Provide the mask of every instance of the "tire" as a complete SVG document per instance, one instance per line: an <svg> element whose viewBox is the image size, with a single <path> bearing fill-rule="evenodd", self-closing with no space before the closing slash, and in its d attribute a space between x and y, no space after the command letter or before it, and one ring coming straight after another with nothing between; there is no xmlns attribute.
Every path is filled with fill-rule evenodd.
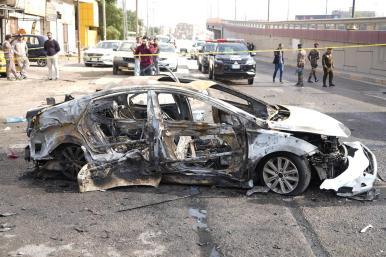
<svg viewBox="0 0 386 257"><path fill-rule="evenodd" d="M45 67L47 64L47 60L45 59L38 59L37 61L37 65L40 67ZM47 58L45 57L38 57L41 58Z"/></svg>
<svg viewBox="0 0 386 257"><path fill-rule="evenodd" d="M86 68L87 67L91 67L93 65L89 63L85 63Z"/></svg>
<svg viewBox="0 0 386 257"><path fill-rule="evenodd" d="M253 84L254 80L254 78L249 78L248 80L248 84L251 85Z"/></svg>
<svg viewBox="0 0 386 257"><path fill-rule="evenodd" d="M261 183L272 191L282 195L298 195L304 192L309 186L311 178L311 172L307 161L293 154L284 152L276 153L264 158L258 166L258 177Z"/></svg>
<svg viewBox="0 0 386 257"><path fill-rule="evenodd" d="M55 150L54 154L53 154L55 159L58 160L63 168L61 172L66 177L71 180L72 180L76 181L77 177L78 174L81 168L86 164L86 160L83 151L79 145L71 144L67 144L61 146Z"/></svg>
<svg viewBox="0 0 386 257"><path fill-rule="evenodd" d="M200 64L198 64L198 70L201 71L202 71L202 65Z"/></svg>
<svg viewBox="0 0 386 257"><path fill-rule="evenodd" d="M119 69L117 65L114 65L113 68L113 75L118 75L119 71Z"/></svg>

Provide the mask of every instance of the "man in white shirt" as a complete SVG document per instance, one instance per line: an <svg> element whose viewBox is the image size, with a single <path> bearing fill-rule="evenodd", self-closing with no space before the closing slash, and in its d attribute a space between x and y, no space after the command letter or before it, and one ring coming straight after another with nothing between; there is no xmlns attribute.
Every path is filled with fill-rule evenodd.
<svg viewBox="0 0 386 257"><path fill-rule="evenodd" d="M27 56L28 54L28 47L26 43L23 39L23 37L19 35L17 38L16 42L14 44L13 49L14 47L14 52L16 56L16 60L20 69L20 75L22 79L26 79L27 77L27 71L29 67L29 61Z"/></svg>

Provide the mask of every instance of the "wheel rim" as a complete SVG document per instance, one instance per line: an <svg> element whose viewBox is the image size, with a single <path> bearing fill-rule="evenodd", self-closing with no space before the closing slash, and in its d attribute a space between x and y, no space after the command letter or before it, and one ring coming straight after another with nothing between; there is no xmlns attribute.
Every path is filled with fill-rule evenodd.
<svg viewBox="0 0 386 257"><path fill-rule="evenodd" d="M62 173L67 177L75 180L77 177L78 173L85 163L86 161L84 157L84 154L81 148L77 146L66 146L61 152L61 163L63 167Z"/></svg>
<svg viewBox="0 0 386 257"><path fill-rule="evenodd" d="M268 160L265 164L263 168L263 179L266 185L273 191L280 194L287 194L293 191L297 186L299 182L299 172L295 164L291 160L286 157L282 157L274 157Z"/></svg>

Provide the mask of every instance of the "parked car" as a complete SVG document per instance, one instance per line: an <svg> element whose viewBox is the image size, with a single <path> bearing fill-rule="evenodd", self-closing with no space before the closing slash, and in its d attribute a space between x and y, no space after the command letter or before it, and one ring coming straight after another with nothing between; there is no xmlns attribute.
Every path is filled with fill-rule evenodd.
<svg viewBox="0 0 386 257"><path fill-rule="evenodd" d="M274 192L283 195L298 195L306 190L313 176L322 181L320 189L335 190L337 194L345 196L359 194L371 190L377 177L377 162L373 153L365 146L359 142L342 143L339 138L348 138L351 130L333 118L313 110L292 106L272 105L216 82L181 79L179 83L166 76L128 78L99 92L52 106L43 107L27 112L29 145L26 149L26 159L43 168L60 171L70 178L77 179L81 192L133 185L146 185L157 186L160 182L228 186L250 188L260 182Z"/></svg>
<svg viewBox="0 0 386 257"><path fill-rule="evenodd" d="M83 52L83 60L85 64L85 66L89 67L94 65L95 66L113 66L114 50L117 50L122 42L121 40L108 40L104 41L100 41L95 48L90 48Z"/></svg>
<svg viewBox="0 0 386 257"><path fill-rule="evenodd" d="M192 46L191 50L190 51L190 58L196 60L198 57L199 50L201 49L205 42L206 41L198 40L200 41L195 41L195 42Z"/></svg>
<svg viewBox="0 0 386 257"><path fill-rule="evenodd" d="M159 54L159 66L161 70L168 68L175 72L178 70L178 54L176 53L176 49L173 45L167 44L159 44L160 53Z"/></svg>
<svg viewBox="0 0 386 257"><path fill-rule="evenodd" d="M252 56L256 54L252 53L249 53L246 45L244 41L224 39L221 39L216 41L214 52L214 54L208 54L209 62L209 79L215 80L220 78L225 79L247 79L249 84L253 84L256 71L256 63Z"/></svg>
<svg viewBox="0 0 386 257"><path fill-rule="evenodd" d="M38 66L43 67L47 65L47 58L46 60L47 55L44 49L44 44L46 40L48 40L47 36L39 35L25 34L27 35L23 35L24 40L25 40L28 47L28 58L30 62L36 62Z"/></svg>
<svg viewBox="0 0 386 257"><path fill-rule="evenodd" d="M117 50L114 56L113 61L113 74L116 75L122 70L131 71L129 72L134 72L135 63L133 50L136 46L136 42L134 41L123 41Z"/></svg>
<svg viewBox="0 0 386 257"><path fill-rule="evenodd" d="M208 73L209 67L209 54L214 52L215 48L215 41L207 41L202 47L199 51L200 55L199 53L197 60L198 69L203 73Z"/></svg>

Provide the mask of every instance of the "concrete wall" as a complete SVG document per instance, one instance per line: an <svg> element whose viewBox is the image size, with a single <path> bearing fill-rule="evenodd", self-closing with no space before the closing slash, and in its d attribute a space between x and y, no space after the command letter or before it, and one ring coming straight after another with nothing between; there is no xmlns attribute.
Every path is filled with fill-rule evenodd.
<svg viewBox="0 0 386 257"><path fill-rule="evenodd" d="M335 66L338 70L354 72L373 75L384 76L386 77L386 49L385 45L380 47L351 48L341 49L334 49L334 56ZM256 50L275 49L279 43L284 44L284 48L297 48L298 42L302 43L304 48L312 48L315 41L297 38L275 37L231 32L224 29L223 34L223 38L242 38L249 42L253 42ZM296 51L285 52L285 61L287 64L291 63L296 64ZM319 47L336 46L344 46L349 44L324 41L319 41ZM257 53L257 56L271 57L273 59L273 52L268 52L266 53Z"/></svg>

